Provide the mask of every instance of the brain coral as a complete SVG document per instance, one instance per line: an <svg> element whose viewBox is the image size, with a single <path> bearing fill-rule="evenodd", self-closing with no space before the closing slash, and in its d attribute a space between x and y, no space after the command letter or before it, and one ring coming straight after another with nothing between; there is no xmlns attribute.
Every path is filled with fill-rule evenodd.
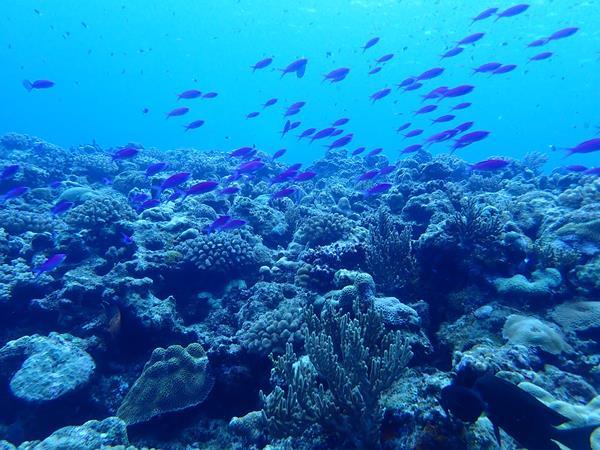
<svg viewBox="0 0 600 450"><path fill-rule="evenodd" d="M76 228L81 228L90 229L101 228L123 220L134 220L136 217L134 210L128 205L124 198L120 198L108 196L100 197L101 196L87 199L84 203L73 208L68 212L65 218L68 224Z"/></svg>
<svg viewBox="0 0 600 450"><path fill-rule="evenodd" d="M224 233L201 234L192 239L187 240L178 245L177 249L183 256L184 264L190 265L208 274L223 275L240 275L256 269L268 261L269 257L267 249L255 238L247 232L233 233L222 232Z"/></svg>
<svg viewBox="0 0 600 450"><path fill-rule="evenodd" d="M581 301L579 302L565 303L557 306L551 311L550 316L554 321L567 330L582 331L594 328L600 328L600 301Z"/></svg>
<svg viewBox="0 0 600 450"><path fill-rule="evenodd" d="M117 416L124 420L127 425L142 423L162 414L181 410L199 404L205 400L213 387L214 379L210 372L209 362L206 353L200 344L192 343L186 348L176 345L171 346L166 349L158 348L154 350L142 373L125 397L117 412Z"/></svg>
<svg viewBox="0 0 600 450"><path fill-rule="evenodd" d="M350 231L350 221L341 214L334 213L325 215L314 215L305 220L295 234L294 241L302 244L317 245L326 245L343 238Z"/></svg>
<svg viewBox="0 0 600 450"><path fill-rule="evenodd" d="M507 319L503 328L503 337L509 340L510 343L538 347L547 352L553 354L559 354L564 351L571 351L570 347L564 340L563 336L556 330L547 323L543 322L536 318L522 315L512 314Z"/></svg>

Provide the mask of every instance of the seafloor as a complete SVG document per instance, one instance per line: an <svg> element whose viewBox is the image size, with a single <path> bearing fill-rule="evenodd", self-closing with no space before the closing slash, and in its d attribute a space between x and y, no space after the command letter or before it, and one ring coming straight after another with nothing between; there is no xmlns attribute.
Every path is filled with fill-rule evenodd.
<svg viewBox="0 0 600 450"><path fill-rule="evenodd" d="M18 174L0 182L0 193L19 185L31 188L24 196L6 200L0 208L0 435L0 449L95 449L99 448L224 449L499 449L487 417L469 426L446 414L439 405L440 390L459 372L498 373L571 419L570 427L600 422L600 179L596 176L544 168L545 155L531 154L501 170L473 172L459 156L418 153L400 162L392 173L362 184L356 180L361 173L388 165L386 157L353 158L344 150L332 151L309 167L318 176L299 184L292 198L271 199L271 194L283 186L269 181L286 167L259 152L267 166L234 182L242 189L235 195L220 195L218 191L168 202L143 210L132 203L171 173L190 171L193 181L226 179L241 162L224 152L142 149L132 160L112 160L110 151L89 145L67 150L29 136L11 134L0 138L0 167L18 163ZM248 222L240 228L207 233L205 227L222 214ZM37 277L32 270L54 254L67 254L65 262ZM390 191L365 197L364 190L382 180L394 183ZM168 171L147 178L144 173L149 164L168 160ZM51 214L51 209L60 199L75 203L67 212ZM503 449L517 448L515 442L503 432Z"/></svg>

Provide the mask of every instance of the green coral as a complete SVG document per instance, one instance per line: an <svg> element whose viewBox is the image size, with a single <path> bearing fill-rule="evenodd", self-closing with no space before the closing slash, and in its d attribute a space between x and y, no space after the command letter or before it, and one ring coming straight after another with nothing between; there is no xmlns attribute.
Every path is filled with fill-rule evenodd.
<svg viewBox="0 0 600 450"><path fill-rule="evenodd" d="M308 356L299 358L288 343L285 355L273 360L273 377L282 381L268 396L261 393L264 415L269 431L275 436L300 435L310 427L315 427L328 436L334 436L347 447L366 448L378 448L380 444L380 430L383 412L379 402L383 392L387 390L399 375L412 356L409 346L404 342L400 332L386 334L382 321L371 305L363 313L356 301L352 312L343 315L328 305L319 317L309 308L306 315L305 348Z"/></svg>
<svg viewBox="0 0 600 450"><path fill-rule="evenodd" d="M154 350L142 373L125 397L117 412L117 416L124 420L127 425L146 422L155 417L167 413L177 411L202 403L211 391L215 380L210 372L209 362L206 353L200 344L192 343L186 349L176 344L165 349L159 348Z"/></svg>

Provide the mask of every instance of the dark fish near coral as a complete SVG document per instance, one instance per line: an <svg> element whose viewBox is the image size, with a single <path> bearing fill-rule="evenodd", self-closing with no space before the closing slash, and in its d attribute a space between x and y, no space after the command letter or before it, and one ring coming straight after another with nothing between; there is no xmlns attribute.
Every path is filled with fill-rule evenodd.
<svg viewBox="0 0 600 450"><path fill-rule="evenodd" d="M277 103L278 99L276 98L272 98L268 100L263 104L263 108L266 108L273 105Z"/></svg>
<svg viewBox="0 0 600 450"><path fill-rule="evenodd" d="M145 201L140 205L139 212L144 211L144 210L156 207L160 205L160 200L158 199L150 199ZM177 195L174 199L173 196L169 197L169 200L172 201L181 196L181 192L176 192Z"/></svg>
<svg viewBox="0 0 600 450"><path fill-rule="evenodd" d="M457 46L472 44L482 39L485 35L486 34L482 32L478 32L470 35L464 38L457 42Z"/></svg>
<svg viewBox="0 0 600 450"><path fill-rule="evenodd" d="M300 140L306 137L310 136L316 132L318 130L315 128L309 128L305 130L302 133L296 137L298 137L298 140Z"/></svg>
<svg viewBox="0 0 600 450"><path fill-rule="evenodd" d="M247 154L253 150L253 148L251 147L246 147L248 146L244 147L241 147L232 151L229 155L233 157L241 157Z"/></svg>
<svg viewBox="0 0 600 450"><path fill-rule="evenodd" d="M271 200L279 199L290 196L296 192L296 189L292 187L287 187L275 192L271 196Z"/></svg>
<svg viewBox="0 0 600 450"><path fill-rule="evenodd" d="M365 181L370 180L374 178L379 174L379 170L375 169L365 172L356 179L358 181Z"/></svg>
<svg viewBox="0 0 600 450"><path fill-rule="evenodd" d="M352 140L354 136L352 133L350 133L336 140L329 145L327 146L328 150L333 150L331 149L343 147L350 143Z"/></svg>
<svg viewBox="0 0 600 450"><path fill-rule="evenodd" d="M478 162L469 166L471 170L478 171L492 171L502 169L510 165L510 161L502 159L493 158Z"/></svg>
<svg viewBox="0 0 600 450"><path fill-rule="evenodd" d="M284 68L285 69L280 69L282 73L281 77L289 73L296 73L297 77L301 79L304 75L308 60L305 58L301 58L294 61Z"/></svg>
<svg viewBox="0 0 600 450"><path fill-rule="evenodd" d="M549 41L562 39L573 35L578 32L579 28L575 27L568 27L557 31L548 37Z"/></svg>
<svg viewBox="0 0 600 450"><path fill-rule="evenodd" d="M588 169L586 166L580 165L568 165L570 166L566 166L565 169L570 172L583 172L587 170Z"/></svg>
<svg viewBox="0 0 600 450"><path fill-rule="evenodd" d="M115 152L112 156L113 161L120 160L130 159L138 155L139 151L139 149L134 147L124 147Z"/></svg>
<svg viewBox="0 0 600 450"><path fill-rule="evenodd" d="M208 234L210 234L219 230L228 222L232 219L229 215L223 215L218 217L213 221L213 222L205 227L204 228L204 232Z"/></svg>
<svg viewBox="0 0 600 450"><path fill-rule="evenodd" d="M312 171L306 171L298 174L294 177L294 181L299 182L303 182L308 181L314 178L317 174L316 172Z"/></svg>
<svg viewBox="0 0 600 450"><path fill-rule="evenodd" d="M295 177L297 174L297 170L293 170L287 169L273 177L270 181L271 185L280 183L284 183Z"/></svg>
<svg viewBox="0 0 600 450"><path fill-rule="evenodd" d="M257 70L262 69L267 67L272 63L273 59L274 58L265 58L261 60L260 60L250 67L253 69L253 73Z"/></svg>
<svg viewBox="0 0 600 450"><path fill-rule="evenodd" d="M25 186L18 186L13 188L8 191L3 195L0 198L0 204L1 204L11 199L17 198L29 192L29 188Z"/></svg>
<svg viewBox="0 0 600 450"><path fill-rule="evenodd" d="M416 152L422 149L422 145L420 144L415 144L407 147L401 151L402 154L406 154Z"/></svg>
<svg viewBox="0 0 600 450"><path fill-rule="evenodd" d="M594 176L600 175L600 167L593 167L595 168L591 168L584 171L583 173L587 175L596 175Z"/></svg>
<svg viewBox="0 0 600 450"><path fill-rule="evenodd" d="M337 128L332 127L328 127L326 128L321 130L317 132L311 138L311 143L315 140L322 139L330 136L336 129Z"/></svg>
<svg viewBox="0 0 600 450"><path fill-rule="evenodd" d="M499 8L493 7L492 7L485 10L472 19L472 23L489 18L490 17L497 13L498 9Z"/></svg>
<svg viewBox="0 0 600 450"><path fill-rule="evenodd" d="M20 165L16 164L11 164L13 165L9 165L5 166L0 175L0 180L6 180L12 178L19 171L20 167Z"/></svg>
<svg viewBox="0 0 600 450"><path fill-rule="evenodd" d="M595 139L588 140L581 143L574 147L567 149L567 153L565 157L569 156L573 154L582 154L595 152L600 150L600 138L593 138Z"/></svg>
<svg viewBox="0 0 600 450"><path fill-rule="evenodd" d="M203 181L195 184L185 191L184 195L181 201L183 202L189 196L205 194L214 190L218 187L218 181L206 180L208 181Z"/></svg>
<svg viewBox="0 0 600 450"><path fill-rule="evenodd" d="M272 159L274 160L279 158L285 154L287 150L284 148L278 150L272 155Z"/></svg>
<svg viewBox="0 0 600 450"><path fill-rule="evenodd" d="M202 92L198 90L192 89L194 90L187 90L180 93L177 97L178 100L183 99L193 99L198 98L202 96Z"/></svg>
<svg viewBox="0 0 600 450"><path fill-rule="evenodd" d="M64 262L67 256L66 254L59 253L51 256L45 261L40 265L34 268L33 271L36 279L44 273L52 271Z"/></svg>
<svg viewBox="0 0 600 450"><path fill-rule="evenodd" d="M231 230L238 229L242 227L248 223L244 220L240 219L232 219L224 224L220 227L220 231L226 231Z"/></svg>
<svg viewBox="0 0 600 450"><path fill-rule="evenodd" d="M385 97L390 94L391 90L392 89L386 88L384 88L372 94L370 97L373 103L376 101L381 99Z"/></svg>
<svg viewBox="0 0 600 450"><path fill-rule="evenodd" d="M456 136L461 131L454 129L450 129L452 130L445 130L439 133L437 133L431 136L426 139L426 143L430 145L436 143L438 143L443 142L452 138Z"/></svg>
<svg viewBox="0 0 600 450"><path fill-rule="evenodd" d="M387 165L389 166L385 166L379 170L378 175L381 176L389 175L391 173L396 169L396 166L392 165Z"/></svg>
<svg viewBox="0 0 600 450"><path fill-rule="evenodd" d="M377 44L380 40L380 38L379 37L375 37L370 39L369 39L362 48L363 50L363 52Z"/></svg>
<svg viewBox="0 0 600 450"><path fill-rule="evenodd" d="M363 192L363 198L367 198L371 196L381 194L387 192L393 185L390 183L380 183L368 189Z"/></svg>
<svg viewBox="0 0 600 450"><path fill-rule="evenodd" d="M420 129L414 129L416 130L412 130L404 135L404 138L410 138L418 136L422 134L424 130Z"/></svg>
<svg viewBox="0 0 600 450"><path fill-rule="evenodd" d="M241 189L237 186L229 186L224 188L219 191L219 194L224 195L232 195L238 193L240 190Z"/></svg>
<svg viewBox="0 0 600 450"><path fill-rule="evenodd" d="M557 428L558 426L569 422L568 418L547 406L532 395L510 382L493 375L485 375L477 380L471 388L453 384L442 388L440 404L445 411L466 422L474 423L484 411L494 427L494 434L501 447L500 428L518 442L520 446L531 449L554 449L558 450L559 446L553 441L557 441L570 448L580 450L591 449L590 436L600 424L579 428Z"/></svg>
<svg viewBox="0 0 600 450"><path fill-rule="evenodd" d="M359 147L352 152L352 156L355 156L360 154L366 150L366 148L364 147Z"/></svg>
<svg viewBox="0 0 600 450"><path fill-rule="evenodd" d="M191 176L191 172L180 172L172 175L167 178L161 183L160 188L161 192L167 189L171 189L176 187L188 181Z"/></svg>
<svg viewBox="0 0 600 450"><path fill-rule="evenodd" d="M498 13L497 16L496 21L500 19L501 18L512 17L520 14L524 12L528 9L530 5L526 4L518 4Z"/></svg>
<svg viewBox="0 0 600 450"><path fill-rule="evenodd" d="M75 203L71 201L65 200L61 200L55 204L51 209L51 212L54 216L62 214L66 212L73 207Z"/></svg>
<svg viewBox="0 0 600 450"><path fill-rule="evenodd" d="M476 142L478 142L486 138L491 132L485 131L476 131L463 135L455 141L453 147L453 151L458 149L463 148Z"/></svg>
<svg viewBox="0 0 600 450"><path fill-rule="evenodd" d="M148 166L145 172L145 177L147 178L155 175L161 172L167 168L169 163L165 162L158 162L152 164Z"/></svg>
<svg viewBox="0 0 600 450"><path fill-rule="evenodd" d="M186 107L177 107L179 108L175 108L166 114L166 118L175 117L184 115L189 112L190 108Z"/></svg>
<svg viewBox="0 0 600 450"><path fill-rule="evenodd" d="M50 80L46 80L42 79L43 80L36 80L32 82L28 80L23 80L22 84L27 90L28 91L44 89L48 89L54 87L55 83L54 82Z"/></svg>
<svg viewBox="0 0 600 450"><path fill-rule="evenodd" d="M237 167L236 172L239 174L246 174L254 172L259 170L265 167L265 163L263 161L259 160L253 160L242 164Z"/></svg>
<svg viewBox="0 0 600 450"><path fill-rule="evenodd" d="M375 156L383 152L383 148L375 148L365 155L365 159Z"/></svg>
<svg viewBox="0 0 600 450"><path fill-rule="evenodd" d="M205 121L203 120L197 120L193 121L184 126L185 130L186 131L199 128L200 127L204 125Z"/></svg>

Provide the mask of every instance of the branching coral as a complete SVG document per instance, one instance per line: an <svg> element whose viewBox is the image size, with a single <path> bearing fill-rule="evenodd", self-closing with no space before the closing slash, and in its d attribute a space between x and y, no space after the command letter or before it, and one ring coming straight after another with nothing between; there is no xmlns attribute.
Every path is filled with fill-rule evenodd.
<svg viewBox="0 0 600 450"><path fill-rule="evenodd" d="M264 406L263 413L270 432L277 436L300 435L310 427L317 427L324 434L335 437L344 447L351 446L357 448L378 448L380 444L380 432L383 410L379 403L382 393L387 390L399 375L412 356L409 346L404 342L400 331L386 334L381 319L371 306L363 313L356 301L352 313L342 315L328 305L318 317L310 308L306 314L305 347L308 358L299 358L288 343L285 355L273 360L273 378L281 383L267 396L260 392Z"/></svg>
<svg viewBox="0 0 600 450"><path fill-rule="evenodd" d="M448 230L450 234L457 238L460 245L463 249L468 250L480 245L490 244L497 239L502 229L502 224L498 215L493 213L488 208L478 205L476 199L472 198L468 198L462 202L460 210L450 220L448 224Z"/></svg>

